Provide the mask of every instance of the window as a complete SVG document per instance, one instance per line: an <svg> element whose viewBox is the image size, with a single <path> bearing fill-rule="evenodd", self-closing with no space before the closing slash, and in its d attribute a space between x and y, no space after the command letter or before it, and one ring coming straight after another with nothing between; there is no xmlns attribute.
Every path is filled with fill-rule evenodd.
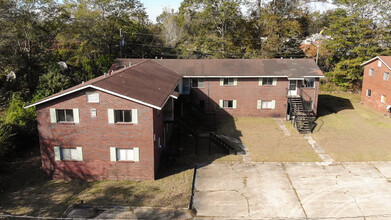
<svg viewBox="0 0 391 220"><path fill-rule="evenodd" d="M366 96L370 97L371 95L371 90L369 89L367 89L366 94Z"/></svg>
<svg viewBox="0 0 391 220"><path fill-rule="evenodd" d="M79 115L79 109L58 109L50 108L50 119L51 123L78 123L80 122Z"/></svg>
<svg viewBox="0 0 391 220"><path fill-rule="evenodd" d="M125 110L120 110L108 109L108 121L110 124L119 123L128 123L137 124L138 122L138 111L137 109Z"/></svg>
<svg viewBox="0 0 391 220"><path fill-rule="evenodd" d="M273 78L262 78L262 85L273 85Z"/></svg>
<svg viewBox="0 0 391 220"><path fill-rule="evenodd" d="M237 78L221 78L220 81L220 85L228 86L232 86L237 85Z"/></svg>
<svg viewBox="0 0 391 220"><path fill-rule="evenodd" d="M139 148L136 147L132 148L122 148L110 147L110 160L113 161L139 161Z"/></svg>
<svg viewBox="0 0 391 220"><path fill-rule="evenodd" d="M269 78L259 78L259 85L273 85L273 86L277 85L277 78L273 78L267 77Z"/></svg>
<svg viewBox="0 0 391 220"><path fill-rule="evenodd" d="M382 65L382 63L379 59L378 63L378 67L381 67Z"/></svg>
<svg viewBox="0 0 391 220"><path fill-rule="evenodd" d="M224 100L223 103L223 108L232 108L233 106L233 100Z"/></svg>
<svg viewBox="0 0 391 220"><path fill-rule="evenodd" d="M235 110L236 106L236 100L220 100L220 108L234 108Z"/></svg>
<svg viewBox="0 0 391 220"><path fill-rule="evenodd" d="M385 71L383 79L386 81L390 80L389 79L389 74L390 73L386 72Z"/></svg>
<svg viewBox="0 0 391 220"><path fill-rule="evenodd" d="M83 161L82 148L83 147L69 148L64 148L57 146L54 147L55 160L58 161Z"/></svg>
<svg viewBox="0 0 391 220"><path fill-rule="evenodd" d="M114 121L115 123L122 122L132 122L132 111L130 110L114 110Z"/></svg>
<svg viewBox="0 0 391 220"><path fill-rule="evenodd" d="M117 159L117 161L133 161L134 159L134 154L133 149L116 149Z"/></svg>
<svg viewBox="0 0 391 220"><path fill-rule="evenodd" d="M369 71L369 76L373 76L374 70L375 69L370 68Z"/></svg>
<svg viewBox="0 0 391 220"><path fill-rule="evenodd" d="M306 78L304 82L304 86L310 88L314 88L315 86L315 78Z"/></svg>
<svg viewBox="0 0 391 220"><path fill-rule="evenodd" d="M257 109L275 109L275 100L268 100L264 101L262 100L258 100L257 103Z"/></svg>
<svg viewBox="0 0 391 220"><path fill-rule="evenodd" d="M192 88L204 88L205 86L205 79L203 78L193 78L192 81Z"/></svg>
<svg viewBox="0 0 391 220"><path fill-rule="evenodd" d="M381 96L381 103L385 103L386 101L386 96L382 95Z"/></svg>
<svg viewBox="0 0 391 220"><path fill-rule="evenodd" d="M272 109L273 108L272 105L272 101L263 101L262 104L262 109Z"/></svg>
<svg viewBox="0 0 391 220"><path fill-rule="evenodd" d="M56 109L57 122L74 122L73 111L72 109Z"/></svg>
<svg viewBox="0 0 391 220"><path fill-rule="evenodd" d="M90 103L99 103L99 93L97 92L87 92L86 94L87 98L87 102Z"/></svg>

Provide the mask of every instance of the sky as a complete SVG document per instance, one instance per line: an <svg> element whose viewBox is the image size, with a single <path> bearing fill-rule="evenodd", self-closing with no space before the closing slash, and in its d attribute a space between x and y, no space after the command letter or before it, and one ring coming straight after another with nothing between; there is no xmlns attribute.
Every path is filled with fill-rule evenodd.
<svg viewBox="0 0 391 220"><path fill-rule="evenodd" d="M167 7L172 8L176 10L178 10L179 7L182 0L140 0L141 3L143 3L150 20L154 23L156 23L156 17L160 15L163 11L163 8ZM335 8L335 6L329 3L325 2L312 2L307 4L313 10L322 12L329 9ZM244 8L243 11L247 11Z"/></svg>
<svg viewBox="0 0 391 220"><path fill-rule="evenodd" d="M178 10L179 7L182 0L140 0L141 3L143 3L150 20L154 23L156 23L156 17L162 13L163 12L163 8L166 7L172 8L176 10Z"/></svg>

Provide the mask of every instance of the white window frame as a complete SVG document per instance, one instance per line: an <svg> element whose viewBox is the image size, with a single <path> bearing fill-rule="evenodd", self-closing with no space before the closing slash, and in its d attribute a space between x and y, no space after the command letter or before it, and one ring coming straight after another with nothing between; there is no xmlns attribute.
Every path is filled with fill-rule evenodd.
<svg viewBox="0 0 391 220"><path fill-rule="evenodd" d="M136 109L108 109L108 120L109 124L138 124L138 110ZM115 111L131 111L131 122L120 122L115 120Z"/></svg>
<svg viewBox="0 0 391 220"><path fill-rule="evenodd" d="M384 104L386 103L386 96L385 95L381 95L381 97L380 102Z"/></svg>
<svg viewBox="0 0 391 220"><path fill-rule="evenodd" d="M59 109L51 108L49 110L50 119L51 123L80 123L79 109L77 108L72 109L64 108ZM70 119L69 122L66 118L66 114L65 117L65 121L59 121L58 113L59 114L61 114L61 111L64 111L64 115L66 111L71 111L72 113L73 118L72 122Z"/></svg>
<svg viewBox="0 0 391 220"><path fill-rule="evenodd" d="M110 161L114 162L121 161L126 161L139 162L140 160L140 154L139 149L138 147L130 148L122 148L110 147ZM118 157L118 150L132 150L133 156L133 160L122 160L119 158Z"/></svg>
<svg viewBox="0 0 391 220"><path fill-rule="evenodd" d="M382 67L382 63L379 59L378 62L378 67Z"/></svg>
<svg viewBox="0 0 391 220"><path fill-rule="evenodd" d="M260 79L259 77L258 85L263 86L276 86L277 84L277 78L275 77L261 77ZM269 84L270 82L267 81L270 81L271 78L272 80L271 79L271 84ZM266 84L264 81L266 78Z"/></svg>
<svg viewBox="0 0 391 220"><path fill-rule="evenodd" d="M237 78L220 78L220 85L223 86L237 86Z"/></svg>
<svg viewBox="0 0 391 220"><path fill-rule="evenodd" d="M257 109L266 110L275 109L276 101L274 100L257 100ZM265 108L264 105L264 103L269 103L270 107ZM265 104L267 105L269 104Z"/></svg>
<svg viewBox="0 0 391 220"><path fill-rule="evenodd" d="M389 74L390 76L389 72L384 72L383 80L388 81L389 79Z"/></svg>
<svg viewBox="0 0 391 220"><path fill-rule="evenodd" d="M369 76L373 76L374 70L375 69L371 68L369 70Z"/></svg>
<svg viewBox="0 0 391 220"><path fill-rule="evenodd" d="M59 146L54 146L54 149L55 161L83 161L83 154L82 147L70 148L63 148ZM70 151L71 158L64 158L64 152L66 151Z"/></svg>
<svg viewBox="0 0 391 220"><path fill-rule="evenodd" d="M205 88L205 78L192 78L191 85L192 88ZM194 86L193 82L194 82L195 79L197 82L197 86ZM201 86L200 87L200 82L201 80L203 85Z"/></svg>
<svg viewBox="0 0 391 220"><path fill-rule="evenodd" d="M219 102L220 108L229 109L236 109L237 105L237 100L220 100ZM229 102L232 102L232 106L230 107L225 107L224 105L227 101L229 105Z"/></svg>
<svg viewBox="0 0 391 220"><path fill-rule="evenodd" d="M99 93L97 92L86 92L86 97L87 103L99 103L100 101Z"/></svg>
<svg viewBox="0 0 391 220"><path fill-rule="evenodd" d="M367 89L366 91L366 95L367 97L371 97L371 89Z"/></svg>

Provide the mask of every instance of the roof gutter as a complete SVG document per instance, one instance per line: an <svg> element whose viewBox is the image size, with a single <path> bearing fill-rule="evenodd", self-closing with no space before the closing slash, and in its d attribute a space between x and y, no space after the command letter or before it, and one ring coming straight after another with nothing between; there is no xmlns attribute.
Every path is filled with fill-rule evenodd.
<svg viewBox="0 0 391 220"><path fill-rule="evenodd" d="M81 87L77 89L73 90L70 91L51 98L34 103L23 108L25 108L26 109L43 103L59 98L78 91L88 88L91 88L117 96L134 102L139 104L143 105L160 110L163 108L144 102L139 100L126 96L120 94L112 91L108 90L92 85L86 85L88 86Z"/></svg>

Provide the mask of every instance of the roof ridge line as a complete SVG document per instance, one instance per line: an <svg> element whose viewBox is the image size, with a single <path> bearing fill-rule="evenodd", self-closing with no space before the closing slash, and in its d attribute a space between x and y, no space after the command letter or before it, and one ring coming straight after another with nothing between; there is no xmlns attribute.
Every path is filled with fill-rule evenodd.
<svg viewBox="0 0 391 220"><path fill-rule="evenodd" d="M168 67L167 66L155 61L155 60L152 59L150 60L161 66L165 68L170 70L171 71L172 71L178 75L182 77L182 75L176 71Z"/></svg>
<svg viewBox="0 0 391 220"><path fill-rule="evenodd" d="M112 71L112 73L104 73L104 75L107 75L101 79L98 80L90 84L96 84L94 83L100 82L111 77L131 68L140 64L147 62L149 59L146 60L127 67L119 69L120 70ZM102 76L101 74L100 78Z"/></svg>

